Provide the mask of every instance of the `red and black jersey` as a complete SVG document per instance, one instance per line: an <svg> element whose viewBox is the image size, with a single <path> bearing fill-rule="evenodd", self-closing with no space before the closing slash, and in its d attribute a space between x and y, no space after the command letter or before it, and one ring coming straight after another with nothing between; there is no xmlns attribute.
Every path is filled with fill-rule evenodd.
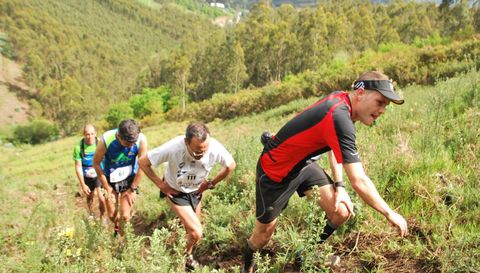
<svg viewBox="0 0 480 273"><path fill-rule="evenodd" d="M356 146L355 128L351 116L351 103L347 92L338 91L332 93L304 110L283 126L275 136L265 145L264 150L260 158L260 163L263 169L270 179L274 181L279 182L296 177L300 171L307 163L312 158L328 151L333 150L336 159L338 163L349 163L360 162Z"/></svg>

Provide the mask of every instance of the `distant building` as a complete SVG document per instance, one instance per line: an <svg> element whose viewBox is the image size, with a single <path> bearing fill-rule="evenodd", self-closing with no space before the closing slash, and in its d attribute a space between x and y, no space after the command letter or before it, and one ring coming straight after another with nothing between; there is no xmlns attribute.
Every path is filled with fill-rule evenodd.
<svg viewBox="0 0 480 273"><path fill-rule="evenodd" d="M224 9L225 8L225 4L223 3L212 2L211 1L210 6Z"/></svg>

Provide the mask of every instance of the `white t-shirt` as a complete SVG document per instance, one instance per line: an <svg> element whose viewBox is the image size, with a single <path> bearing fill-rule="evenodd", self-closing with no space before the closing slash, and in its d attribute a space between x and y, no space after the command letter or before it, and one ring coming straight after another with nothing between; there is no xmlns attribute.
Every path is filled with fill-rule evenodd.
<svg viewBox="0 0 480 273"><path fill-rule="evenodd" d="M200 160L195 160L189 153L184 140L186 136L177 136L171 140L152 150L147 153L148 158L153 166L156 167L162 163L167 162L165 181L174 189L185 193L189 193L197 190L202 182L206 178L213 167L217 162L224 167L229 166L234 162L233 158L223 145L213 138L209 137L209 146L207 151Z"/></svg>

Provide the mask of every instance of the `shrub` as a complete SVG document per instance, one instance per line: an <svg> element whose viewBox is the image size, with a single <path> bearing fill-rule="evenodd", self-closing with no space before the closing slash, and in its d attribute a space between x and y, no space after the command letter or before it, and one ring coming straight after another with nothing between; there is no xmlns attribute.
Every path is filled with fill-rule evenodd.
<svg viewBox="0 0 480 273"><path fill-rule="evenodd" d="M125 119L130 118L133 116L133 112L131 107L130 107L129 103L125 102L121 102L123 103L119 103L112 105L105 116L105 120L110 128L116 128L120 122L120 121Z"/></svg>
<svg viewBox="0 0 480 273"><path fill-rule="evenodd" d="M13 52L13 50L8 37L5 33L1 32L0 33L0 54L2 54L8 58L11 59L15 56Z"/></svg>
<svg viewBox="0 0 480 273"><path fill-rule="evenodd" d="M130 107L132 108L133 114L135 118L142 118L148 115L154 114L163 113L169 110L170 106L169 102L171 97L169 88L165 86L161 86L155 89L144 88L141 94L134 95L130 100Z"/></svg>
<svg viewBox="0 0 480 273"><path fill-rule="evenodd" d="M25 125L20 125L15 128L14 132L14 136L15 140L21 143L38 144L46 142L55 139L58 135L59 132L57 126L46 120L35 120Z"/></svg>

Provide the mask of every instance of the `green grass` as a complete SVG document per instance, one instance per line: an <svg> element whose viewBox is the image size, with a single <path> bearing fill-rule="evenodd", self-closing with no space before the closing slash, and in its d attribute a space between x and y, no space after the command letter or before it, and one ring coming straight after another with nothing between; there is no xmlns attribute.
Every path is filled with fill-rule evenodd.
<svg viewBox="0 0 480 273"><path fill-rule="evenodd" d="M351 272L395 272L395 263L400 261L403 269L426 272L474 272L480 268L480 206L478 184L480 169L480 124L480 72L471 72L429 87L411 86L403 90L407 102L402 106L389 106L386 112L372 128L357 124L357 143L367 172L389 204L403 214L409 222L411 235L401 240L383 218L366 205L352 192L352 198L356 206L357 216L340 229L321 249L321 253L346 253L353 248L348 243L359 233L358 248L343 258L342 263ZM10 149L0 147L0 178L3 185L0 189L0 224L3 228L0 232L0 255L2 261L2 272L181 272L183 245L183 230L165 202L158 199L158 191L147 178L141 183L141 194L136 204L135 232L129 233L124 241L112 238L111 230L85 220L86 212L81 206L85 201L74 198L78 189L72 157L73 147L80 137L78 136L36 146L20 146ZM204 237L196 251L206 266L200 272L211 272L217 263L213 256L222 257L223 267L216 272L238 272L238 263L234 261L245 238L249 236L254 224L254 168L260 152L259 134L264 130L276 131L297 112L316 100L316 98L296 101L260 114L225 121L217 120L209 124L212 134L232 152L238 166L232 177L204 196ZM275 272L290 262L288 256L297 245L321 226L317 221L323 218L321 211L316 211L309 202L294 196L282 216L276 233L267 248L276 252L276 256L259 260L263 272ZM150 149L183 132L187 123L166 123L144 129ZM64 230L70 227L75 230L70 238ZM324 158L320 165L327 166Z"/></svg>

